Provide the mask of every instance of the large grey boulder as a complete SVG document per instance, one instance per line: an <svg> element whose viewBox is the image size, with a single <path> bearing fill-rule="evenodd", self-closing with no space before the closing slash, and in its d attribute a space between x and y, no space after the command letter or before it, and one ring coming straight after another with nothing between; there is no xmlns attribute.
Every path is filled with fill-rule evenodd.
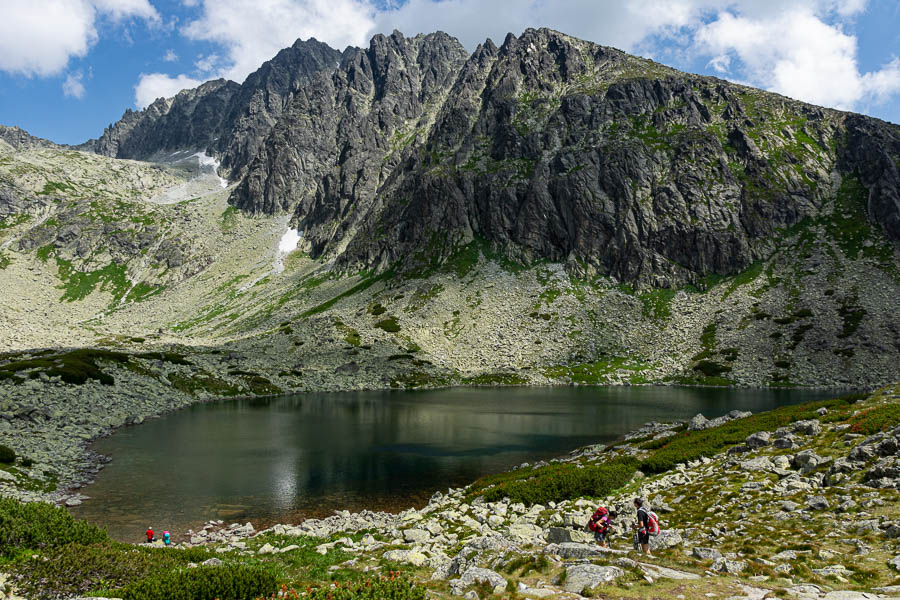
<svg viewBox="0 0 900 600"><path fill-rule="evenodd" d="M689 421L687 429L690 431L696 431L700 430L705 429L708 422L708 420L703 414L698 414Z"/></svg>
<svg viewBox="0 0 900 600"><path fill-rule="evenodd" d="M545 548L548 553L556 554L563 558L580 559L596 556L602 553L598 545L590 544L569 542L558 544L550 544Z"/></svg>
<svg viewBox="0 0 900 600"><path fill-rule="evenodd" d="M692 550L692 556L698 559L703 560L715 560L722 557L722 553L713 548L695 547Z"/></svg>
<svg viewBox="0 0 900 600"><path fill-rule="evenodd" d="M823 496L820 495L809 498L807 501L807 506L812 510L826 510L830 507L828 500Z"/></svg>
<svg viewBox="0 0 900 600"><path fill-rule="evenodd" d="M492 588L494 593L499 593L505 590L507 583L505 578L497 572L488 569L476 567L470 567L463 572L460 578L450 581L450 591L455 595L461 595L467 587L477 583L488 583Z"/></svg>
<svg viewBox="0 0 900 600"><path fill-rule="evenodd" d="M809 420L797 421L791 427L794 432L813 436L821 434L822 428L818 419Z"/></svg>
<svg viewBox="0 0 900 600"><path fill-rule="evenodd" d="M771 441L771 433L766 431L761 431L752 434L745 439L745 444L751 448L755 449L770 445Z"/></svg>
<svg viewBox="0 0 900 600"><path fill-rule="evenodd" d="M428 530L423 529L411 528L403 531L404 541L412 543L423 543L427 541L432 537Z"/></svg>
<svg viewBox="0 0 900 600"><path fill-rule="evenodd" d="M660 532L657 536L650 536L650 548L651 552L658 550L663 550L675 547L680 545L684 542L682 536L677 532L673 530L665 530Z"/></svg>
<svg viewBox="0 0 900 600"><path fill-rule="evenodd" d="M568 591L574 593L581 594L587 589L595 587L602 584L611 582L625 574L621 568L614 566L604 566L589 564L578 564L566 568L566 577L564 588Z"/></svg>
<svg viewBox="0 0 900 600"><path fill-rule="evenodd" d="M745 561L733 560L721 557L714 561L712 568L713 571L730 574L740 574L746 569L747 565Z"/></svg>
<svg viewBox="0 0 900 600"><path fill-rule="evenodd" d="M507 536L514 541L528 543L544 537L544 532L542 528L536 525L529 523L512 523L507 529Z"/></svg>
<svg viewBox="0 0 900 600"><path fill-rule="evenodd" d="M828 461L811 450L804 450L795 455L792 461L794 467L800 470L801 473L808 473L814 470L819 466Z"/></svg>

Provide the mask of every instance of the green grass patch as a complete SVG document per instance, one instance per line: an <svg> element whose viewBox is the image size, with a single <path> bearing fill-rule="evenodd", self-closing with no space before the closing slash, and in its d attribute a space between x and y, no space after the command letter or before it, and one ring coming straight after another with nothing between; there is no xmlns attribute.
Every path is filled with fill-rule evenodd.
<svg viewBox="0 0 900 600"><path fill-rule="evenodd" d="M231 232L236 228L239 216L239 210L233 206L229 206L223 211L220 222L220 227L223 232Z"/></svg>
<svg viewBox="0 0 900 600"><path fill-rule="evenodd" d="M201 374L191 374L187 375L179 373L171 373L166 376L173 388L188 394L194 396L201 391L217 396L230 397L240 395L241 388L233 384L204 372Z"/></svg>
<svg viewBox="0 0 900 600"><path fill-rule="evenodd" d="M106 531L84 521L77 521L66 510L47 503L23 503L12 498L0 497L0 557L10 558L20 550L40 550L74 543L83 544L92 544L108 541L108 536Z"/></svg>
<svg viewBox="0 0 900 600"><path fill-rule="evenodd" d="M452 382L447 378L430 374L424 371L414 370L396 376L391 379L390 384L391 388L408 389L424 388L443 387L450 385Z"/></svg>
<svg viewBox="0 0 900 600"><path fill-rule="evenodd" d="M393 277L393 271L388 271L377 276L364 278L361 282L335 297L312 308L302 313L300 318L306 318L326 311L343 299L354 295L367 289L379 281Z"/></svg>
<svg viewBox="0 0 900 600"><path fill-rule="evenodd" d="M60 182L47 181L42 190L36 194L39 195L51 195L68 192L74 192L75 188L73 185Z"/></svg>
<svg viewBox="0 0 900 600"><path fill-rule="evenodd" d="M397 321L396 317L392 316L387 318L376 322L374 326L385 331L389 333L395 333L400 332L401 328Z"/></svg>
<svg viewBox="0 0 900 600"><path fill-rule="evenodd" d="M37 379L40 373L44 373L50 377L59 376L64 383L80 385L92 379L106 385L112 385L114 381L113 377L105 373L99 365L99 361L106 361L121 364L127 364L130 360L127 354L105 350L81 349L61 354L43 356L27 359L13 360L4 364L0 365L0 379L10 379L22 381L26 378Z"/></svg>
<svg viewBox="0 0 900 600"><path fill-rule="evenodd" d="M842 330L837 337L843 339L847 338L854 334L858 329L864 317L867 313L863 308L857 305L857 299L853 298L844 300L838 310L838 314L842 319Z"/></svg>
<svg viewBox="0 0 900 600"><path fill-rule="evenodd" d="M350 345L357 347L361 346L361 338L359 332L353 328L343 323L340 319L336 318L334 324L336 329L341 333L344 340Z"/></svg>
<svg viewBox="0 0 900 600"><path fill-rule="evenodd" d="M313 589L304 597L310 600L425 600L428 596L425 588L416 585L404 576L392 576L388 577L383 576L362 582L350 583L332 589L330 586Z"/></svg>
<svg viewBox="0 0 900 600"><path fill-rule="evenodd" d="M483 385L487 386L492 385L526 385L528 380L515 373L493 373L489 374L482 374L477 376L464 378L461 382L466 385L475 385L473 386Z"/></svg>
<svg viewBox="0 0 900 600"><path fill-rule="evenodd" d="M78 542L43 549L37 559L31 559L28 555L10 565L10 569L17 578L16 584L30 598L41 600L66 596L97 595L122 597L128 585L142 581L163 580L171 573L183 572L189 562L200 562L212 556L204 549L149 548L114 542L105 541L92 543Z"/></svg>
<svg viewBox="0 0 900 600"><path fill-rule="evenodd" d="M667 320L671 315L671 303L676 293L673 289L656 289L638 294L638 298L642 304L642 316L646 318L652 318L658 320Z"/></svg>
<svg viewBox="0 0 900 600"><path fill-rule="evenodd" d="M0 219L0 231L12 228L29 221L31 217L25 213L20 213Z"/></svg>
<svg viewBox="0 0 900 600"><path fill-rule="evenodd" d="M726 299L740 287L754 282L762 272L764 266L762 262L756 262L744 271L734 276L727 284L727 288L723 294L722 300Z"/></svg>
<svg viewBox="0 0 900 600"><path fill-rule="evenodd" d="M639 463L631 457L625 457L602 464L581 466L569 463L553 464L535 469L527 468L482 478L473 484L469 499L480 496L486 501L498 501L508 496L512 502L521 502L527 505L544 504L588 496L596 497L608 495L626 484L633 476Z"/></svg>
<svg viewBox="0 0 900 600"><path fill-rule="evenodd" d="M595 362L566 365L549 366L543 369L543 374L550 379L568 378L571 382L580 384L591 385L607 383L620 370L633 371L642 371L650 367L646 364L637 360L621 357L610 357Z"/></svg>

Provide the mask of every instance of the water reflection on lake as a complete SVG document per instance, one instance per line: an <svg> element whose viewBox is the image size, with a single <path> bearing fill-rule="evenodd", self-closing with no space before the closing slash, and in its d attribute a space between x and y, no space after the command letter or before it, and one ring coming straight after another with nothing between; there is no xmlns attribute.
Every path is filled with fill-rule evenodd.
<svg viewBox="0 0 900 600"><path fill-rule="evenodd" d="M648 421L688 418L700 411L711 418L735 409L755 411L835 395L829 392L802 390L759 390L665 387L568 387L560 388L461 388L422 392L369 392L308 394L266 399L224 401L199 405L118 432L94 444L94 449L114 459L83 492L92 498L71 512L109 528L112 535L123 540L138 540L148 525L178 534L209 519L262 523L298 521L304 515L325 516L338 509L400 509L425 502L434 491L463 485L485 474L560 455L585 444L610 441Z"/></svg>

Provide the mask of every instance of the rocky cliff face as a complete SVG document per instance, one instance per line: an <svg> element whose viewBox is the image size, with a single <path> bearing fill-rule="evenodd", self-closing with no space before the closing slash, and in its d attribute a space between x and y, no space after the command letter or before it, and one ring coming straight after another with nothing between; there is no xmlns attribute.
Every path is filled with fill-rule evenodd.
<svg viewBox="0 0 900 600"><path fill-rule="evenodd" d="M222 79L208 82L195 89L182 91L171 99L160 98L144 110L138 112L127 110L121 120L107 128L99 139L89 141L77 148L116 158L148 159L158 158L164 153L185 149L206 150L220 156L224 175L238 175L255 154L260 144L279 118L288 99L317 72L333 68L340 61L341 53L311 38L306 42L298 40L292 47L283 50L273 59L265 63L241 85Z"/></svg>
<svg viewBox="0 0 900 600"><path fill-rule="evenodd" d="M221 134L223 117L230 101L239 88L236 83L220 79L208 82L195 89L182 91L170 99L158 99L143 111L137 112L127 110L120 121L106 129L101 137L81 145L77 149L92 151L107 156L119 158L142 159L157 156L161 153L187 149L205 149Z"/></svg>
<svg viewBox="0 0 900 600"><path fill-rule="evenodd" d="M114 157L147 158L178 149L205 149L221 158L221 173L238 182L229 202L250 214L288 214L303 233L303 246L311 255L336 261L342 270L401 268L407 270L441 262L474 240L484 241L508 258L525 263L543 259L566 262L570 271L584 275L603 274L643 285L670 287L695 282L708 274L735 274L771 252L776 235L802 221L832 215L838 191L847 176L862 183L865 215L895 242L900 241L899 127L870 118L821 108L713 78L690 75L619 51L544 29L508 36L499 48L489 40L469 56L456 39L442 33L406 38L399 33L374 37L367 49L348 48L343 54L315 40L295 42L241 84L216 80L126 116L85 148Z"/></svg>
<svg viewBox="0 0 900 600"><path fill-rule="evenodd" d="M26 131L16 126L11 127L0 125L0 139L7 144L14 150L18 151L41 148L58 148L59 146L51 141L31 135Z"/></svg>
<svg viewBox="0 0 900 600"><path fill-rule="evenodd" d="M292 211L309 253L334 259L345 268L412 268L442 260L473 239L482 239L521 263L542 259L568 262L572 270L665 287L692 282L706 274L736 274L770 251L774 233L828 211L844 176L860 176L868 194L866 215L896 241L900 239L897 171L899 128L875 119L827 110L715 79L689 75L617 51L546 30L528 30L519 39L510 34L499 49L488 41L465 60L456 41L442 35L407 40L398 35L374 38L368 51L349 51L335 74L321 73L310 86L295 95L230 200L244 211L270 213Z"/></svg>

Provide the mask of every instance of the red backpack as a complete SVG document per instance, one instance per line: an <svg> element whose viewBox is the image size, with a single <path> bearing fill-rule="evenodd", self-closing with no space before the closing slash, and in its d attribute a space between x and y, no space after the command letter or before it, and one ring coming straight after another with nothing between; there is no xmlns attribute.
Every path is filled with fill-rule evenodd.
<svg viewBox="0 0 900 600"><path fill-rule="evenodd" d="M651 536L655 536L659 535L660 531L660 527L658 517L654 511L650 511L649 516L649 531Z"/></svg>
<svg viewBox="0 0 900 600"><path fill-rule="evenodd" d="M659 521L658 517L654 511L641 507L638 511L643 510L647 513L648 519L648 526L647 530L649 535L653 536L657 536L660 532L660 528Z"/></svg>
<svg viewBox="0 0 900 600"><path fill-rule="evenodd" d="M609 510L601 505L593 514L590 519L587 525L587 528L592 531L597 531L598 529L600 520L605 516L609 514Z"/></svg>

